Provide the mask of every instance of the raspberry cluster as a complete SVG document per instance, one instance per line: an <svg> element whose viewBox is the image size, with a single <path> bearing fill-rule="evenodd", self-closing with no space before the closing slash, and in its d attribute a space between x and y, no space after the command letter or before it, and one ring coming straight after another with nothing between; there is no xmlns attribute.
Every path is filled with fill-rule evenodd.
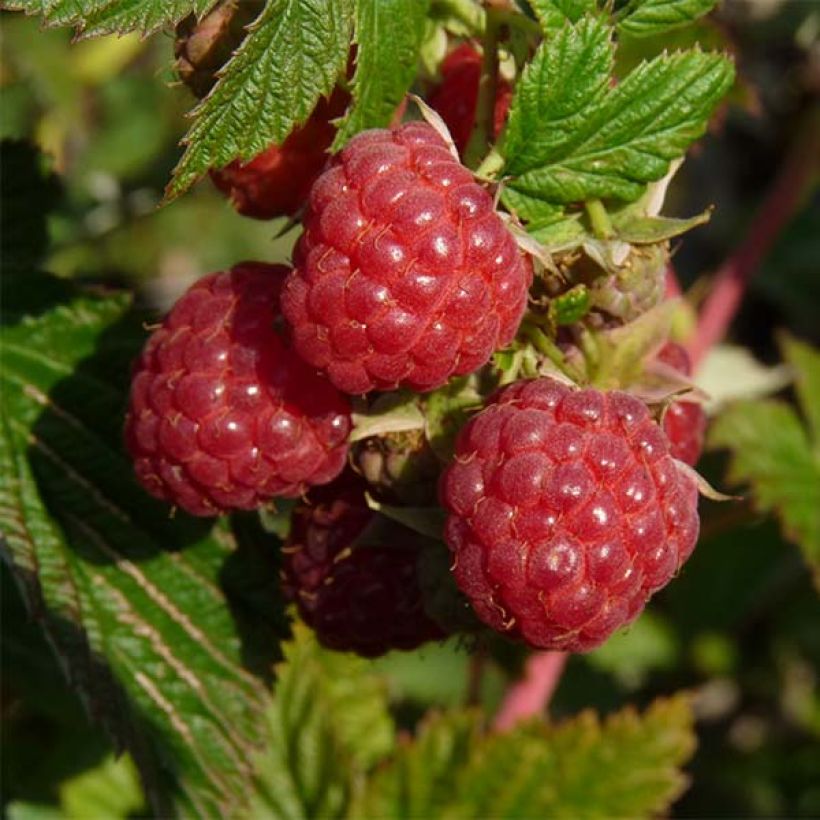
<svg viewBox="0 0 820 820"><path fill-rule="evenodd" d="M338 89L283 143L246 164L235 162L212 176L244 215L265 218L305 210L293 268L250 262L204 277L183 295L148 341L135 367L125 430L137 477L150 493L197 516L261 507L276 497L298 498L283 555L283 589L324 646L372 657L478 627L469 607L490 628L539 648L587 651L638 616L652 594L668 583L693 551L699 528L696 481L680 461L694 464L702 446L705 418L699 404L672 401L659 426L641 400L618 390L581 389L542 376L516 382L564 343L556 331L553 351L516 338L533 282L533 264L494 207L491 195L455 157L433 126L419 122L359 133L329 162L325 155L349 96ZM605 333L640 316L658 302L666 248L637 249L617 271L596 269L586 282L582 265L564 270L547 289L548 270L533 291L530 332L541 308L574 281L585 286L589 304L584 331ZM442 84L430 96L463 151L475 116L481 58L471 44L452 50L442 65ZM259 4L240 12L225 2L196 30L186 31L180 66L192 84L204 83ZM446 385L447 389L415 399L404 417L404 395L381 398L399 411L400 424L385 423L372 392L400 388L425 393ZM682 348L668 343L657 360L687 376L691 367ZM506 116L511 88L500 81L495 113L497 130ZM430 543L442 511L433 508L436 489L447 516L443 544ZM366 394L355 405L367 425L352 436L351 401L343 394ZM486 367L493 354L515 340L515 350Z"/></svg>
<svg viewBox="0 0 820 820"><path fill-rule="evenodd" d="M449 513L445 537L454 555L456 579L482 620L494 629L543 648L582 651L595 647L641 612L648 598L670 580L694 549L699 527L696 484L672 459L666 439L643 403L621 391L574 390L548 378L516 383L501 391L489 405L464 426L457 441L454 460L441 478L441 502Z"/></svg>
<svg viewBox="0 0 820 820"><path fill-rule="evenodd" d="M184 294L146 344L134 370L126 426L126 442L139 480L149 492L196 515L210 516L232 509L253 509L275 496L295 497L303 493L308 486L325 483L339 474L345 463L350 422L348 401L289 350L274 325L278 312L278 297L287 267L246 262L202 279Z"/></svg>
<svg viewBox="0 0 820 820"><path fill-rule="evenodd" d="M295 264L282 293L282 310L292 330L294 347L305 360L324 372L339 389L352 395L402 386L424 392L444 384L450 377L473 372L513 339L525 308L533 268L494 209L490 195L450 153L440 136L426 123L409 123L392 130L370 130L354 137L312 187Z"/></svg>

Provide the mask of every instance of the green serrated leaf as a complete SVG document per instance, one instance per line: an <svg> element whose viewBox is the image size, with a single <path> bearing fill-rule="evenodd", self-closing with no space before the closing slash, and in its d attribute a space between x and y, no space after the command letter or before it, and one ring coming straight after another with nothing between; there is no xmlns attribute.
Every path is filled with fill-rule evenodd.
<svg viewBox="0 0 820 820"><path fill-rule="evenodd" d="M568 153L578 134L584 133L588 117L605 99L614 63L611 28L601 19L585 18L575 26L566 25L540 46L533 59L521 75L512 101L503 149L506 161L505 172L515 177L508 184L514 191L549 200L539 196L540 187L526 186L518 177Z"/></svg>
<svg viewBox="0 0 820 820"><path fill-rule="evenodd" d="M394 728L387 707L387 693L383 681L370 673L367 662L354 656L322 650L307 627L297 624L293 641L284 647L285 661L278 669L278 682L274 700L266 715L266 750L254 758L256 788L247 817L255 818L341 817L345 812L355 783L379 760L389 754L393 746Z"/></svg>
<svg viewBox="0 0 820 820"><path fill-rule="evenodd" d="M646 37L655 35L690 24L713 9L718 0L632 0L627 5L617 24L618 32L635 37Z"/></svg>
<svg viewBox="0 0 820 820"><path fill-rule="evenodd" d="M458 775L455 785L456 796L443 817L500 817L511 818L538 817L562 818L651 817L662 813L683 790L686 780L679 768L691 755L695 746L690 705L687 696L656 700L642 716L630 707L601 722L591 710L552 728L538 721L525 724L508 733L495 736L478 745L469 763Z"/></svg>
<svg viewBox="0 0 820 820"><path fill-rule="evenodd" d="M130 360L146 336L137 317L130 314L127 300L115 297L107 299L79 299L3 330L0 393L0 523L3 557L9 563L30 609L37 613L68 675L90 710L134 756L155 812L168 815L174 802L182 813L231 814L246 798L249 776L246 759L260 739L259 718L267 698L262 681L246 669L246 659L257 654L244 618L235 621L234 612L243 602L225 592L222 581L229 565L242 558L228 526L195 520L181 514L169 520L167 508L149 498L137 484L121 445L123 410ZM266 651L274 650L285 626L280 615L264 632Z"/></svg>
<svg viewBox="0 0 820 820"><path fill-rule="evenodd" d="M538 242L552 252L565 251L577 248L592 237L581 220L581 215L577 214L550 225L529 231Z"/></svg>
<svg viewBox="0 0 820 820"><path fill-rule="evenodd" d="M713 108L732 84L733 70L730 61L722 55L692 50L658 57L639 66L614 88L609 87L613 58L610 27L603 20L586 17L574 26L566 26L541 45L533 60L522 75L513 100L504 148L509 188L528 197L559 205L599 198L634 200L642 195L648 182L664 177L672 160L680 156L702 134Z"/></svg>
<svg viewBox="0 0 820 820"><path fill-rule="evenodd" d="M421 726L415 738L400 745L389 765L378 770L370 779L351 807L349 818L427 818L440 817L443 808L448 804L456 775L466 763L478 736L478 713L454 711L428 718Z"/></svg>
<svg viewBox="0 0 820 820"><path fill-rule="evenodd" d="M75 0L3 0L0 9L19 10L31 15L42 16L46 26L75 26L82 37L100 36L106 34L136 31L149 34L163 27L174 24L191 13L201 16L213 6L216 0L84 0L80 3Z"/></svg>
<svg viewBox="0 0 820 820"><path fill-rule="evenodd" d="M521 220L527 222L528 232L533 233L537 230L550 227L564 219L564 211L563 207L545 201L519 192L513 189L503 186L501 200L508 210L513 213Z"/></svg>
<svg viewBox="0 0 820 820"><path fill-rule="evenodd" d="M184 140L186 148L167 191L170 198L179 195L210 167L222 167L238 157L248 160L271 145L283 142L293 128L307 119L320 97L330 94L347 62L353 13L353 0L271 0L255 22L236 54L222 71L221 77L209 95L194 111L194 122Z"/></svg>
<svg viewBox="0 0 820 820"><path fill-rule="evenodd" d="M816 584L820 586L820 458L792 407L780 401L743 401L726 408L711 425L708 441L711 447L724 447L731 450L732 456L727 478L733 485L750 484L752 489L752 502L757 509L776 514L787 537L799 545L813 570Z"/></svg>
<svg viewBox="0 0 820 820"><path fill-rule="evenodd" d="M424 37L429 0L356 0L355 41L357 45L356 70L353 79L353 103L346 118L341 123L332 150L339 150L347 140L359 131L388 124L415 77L420 48Z"/></svg>
<svg viewBox="0 0 820 820"><path fill-rule="evenodd" d="M145 814L144 801L135 765L129 755L123 755L117 759L110 755L92 769L67 781L60 786L60 802L64 820L83 820L90 818L124 819L136 813Z"/></svg>
<svg viewBox="0 0 820 820"><path fill-rule="evenodd" d="M810 434L814 442L815 451L820 453L820 352L809 345L785 334L781 339L781 346L785 359L793 368L795 375L795 386L802 411L809 424Z"/></svg>
<svg viewBox="0 0 820 820"><path fill-rule="evenodd" d="M568 21L574 23L586 14L596 11L596 0L529 0L530 5L535 13L544 31L549 34L551 30L560 28Z"/></svg>

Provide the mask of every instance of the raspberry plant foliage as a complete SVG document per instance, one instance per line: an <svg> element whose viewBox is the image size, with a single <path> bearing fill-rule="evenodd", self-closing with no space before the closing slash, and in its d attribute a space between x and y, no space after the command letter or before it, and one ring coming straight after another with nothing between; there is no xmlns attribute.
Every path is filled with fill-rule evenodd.
<svg viewBox="0 0 820 820"><path fill-rule="evenodd" d="M552 726L537 719L501 736L474 710L452 710L419 723L412 741L399 734L378 667L326 648L284 603L280 568L292 587L302 539L324 559L329 537L321 526L289 534L291 507L281 496L299 496L295 521L319 514L308 485L329 482L348 457L358 473L357 508L364 526L302 584L304 621L324 602L347 631L391 610L385 603L346 622L344 579L378 599L392 566L412 599L407 609L435 613L436 624L362 650L361 634L342 644L370 656L458 631L467 645L491 640L465 599L495 630L538 646L586 651L637 615L649 594L669 580L695 546L695 479L665 453L653 483L672 482L660 534L634 536L630 559L649 579L593 617L575 602L564 607L581 638L509 629L486 614L497 589L482 597L447 560L464 545L434 499L437 476L469 471L472 455L459 446L504 389L558 378L569 397L631 395L649 432L629 455L637 469L670 410L685 398L697 423L676 417L691 462L703 430L691 382L652 366L671 334L674 306L661 300L670 242L708 219L708 212L687 218L665 217L661 206L671 177L733 81L732 63L724 54L692 48L650 58L628 73L616 69L620 44L680 27L711 10L714 0L538 0L510 4L451 0L267 0L200 93L166 195L170 201L210 172L275 151L319 114L323 142L301 177L320 182L263 217L286 213L305 230L285 286L284 322L270 306L246 347L283 345L272 375L307 395L308 405L336 392L319 369L352 397L329 403L353 426L347 442L332 440L333 465L314 464L302 475L286 447L269 458L289 475L278 483L269 466L238 488L236 465L211 465L208 504L191 503L189 464L204 462L196 435L171 437L156 451L138 453L138 472L169 505L152 500L134 481L120 432L128 400L128 364L142 348L158 383L139 376L131 397L160 427L181 423L166 395L193 370L181 344L150 343L147 332L162 316L137 310L127 294L108 295L39 273L46 231L40 202L55 182L32 163L3 193L24 214L4 251L13 261L4 289L0 512L4 554L28 605L90 709L133 756L152 811L196 816L657 815L684 787L681 767L692 753L691 710L685 697L657 701L640 715L627 708L603 722L588 712ZM402 174L431 177L458 206L436 221L436 241L450 229L469 257L468 211L475 205L492 225L473 244L488 246L487 257L458 264L434 241L428 262L452 301L436 293L432 324L459 324L460 349L447 360L447 341L396 321L380 334L371 315L352 315L356 273L370 276L374 299L391 303L431 270L394 282L378 243L397 231L413 264L423 260L425 234L416 224L398 231ZM787 530L816 563L816 518L790 487L814 479L811 440L785 406L771 404L757 417L737 409L744 424L717 424L711 442L737 452L730 477L753 484L759 508L778 510ZM182 19L194 27L217 3L98 0L77 3L6 0L2 8L42 15L45 24L74 26L81 35L169 30ZM456 156L437 119L405 96L410 90L432 98L447 80L442 65L457 48L472 49L480 86ZM217 303L194 321L208 345L231 311ZM793 346L803 396L817 393L811 353ZM344 355L364 338L370 367L354 379ZM783 432L753 457L748 443L774 418ZM789 463L787 481L767 483L766 454ZM488 468L488 499L503 485L504 459ZM423 350L436 367L406 366L410 348ZM371 209L341 208L383 186ZM259 468L259 441L249 434L242 451ZM484 583L515 587L495 564ZM398 551L416 541L426 545L417 563ZM392 166L384 146L402 142L407 151ZM503 545L511 565L525 554L515 540ZM460 504L444 478L442 496L451 513ZM540 588L525 603L531 615L550 591ZM216 521L194 521L188 512L225 513ZM522 479L511 493L545 492ZM480 290L475 268L495 266ZM316 284L329 273L336 279L329 295ZM199 404L203 419L226 408ZM19 225L38 239L19 243ZM204 278L177 305L209 285ZM339 343L324 362L326 338ZM662 565L653 575L649 546ZM378 263L365 272L367 249Z"/></svg>

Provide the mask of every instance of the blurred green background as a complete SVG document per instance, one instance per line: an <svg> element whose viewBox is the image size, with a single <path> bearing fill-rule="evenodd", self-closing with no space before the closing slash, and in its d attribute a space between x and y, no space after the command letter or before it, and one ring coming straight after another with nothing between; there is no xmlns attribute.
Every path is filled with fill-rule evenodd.
<svg viewBox="0 0 820 820"><path fill-rule="evenodd" d="M572 658L550 708L556 719L590 706L604 713L627 702L646 704L656 695L685 688L694 693L700 746L690 769L692 785L673 811L680 816L820 816L820 606L808 572L795 547L783 540L774 521L754 516L745 503L725 506L704 502L704 535L683 576L660 594L637 624L593 654ZM248 258L287 260L295 232L276 238L284 225L239 218L206 179L183 198L159 209L162 192L177 157L192 97L173 80L171 36L109 38L72 44L69 31L41 29L37 20L1 13L0 136L33 139L46 153L62 184L49 192L49 251L43 267L61 277L136 288L141 300L160 311L198 276ZM695 297L703 291L704 278L741 242L789 147L817 114L820 91L820 3L728 0L715 20L663 42L627 46L620 54L623 66L682 41L730 47L738 59L739 81L729 102L674 182L667 211L680 217L717 205L712 222L688 236L674 257L680 277ZM128 758L113 762L111 742L87 718L2 568L2 800L12 818L54 816L117 817L146 811ZM748 348L765 364L778 360L773 334L784 327L816 345L820 340L820 199L814 190L783 233L755 279L734 328L732 342ZM377 666L389 679L397 716L408 727L430 706L464 702L472 650L454 641L416 653L386 657ZM501 643L481 648L488 656L480 699L494 709L508 680L520 671L524 651ZM724 469L723 457L712 454L701 465L710 481L720 487ZM29 806L51 804L51 812Z"/></svg>

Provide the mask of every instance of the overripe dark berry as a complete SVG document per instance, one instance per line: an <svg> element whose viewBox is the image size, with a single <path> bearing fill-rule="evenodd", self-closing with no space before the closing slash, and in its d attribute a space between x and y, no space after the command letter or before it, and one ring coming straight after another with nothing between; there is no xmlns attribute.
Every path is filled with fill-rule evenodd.
<svg viewBox="0 0 820 820"><path fill-rule="evenodd" d="M314 629L321 644L333 650L354 652L367 657L375 657L394 649L409 650L444 636L442 630L425 612L418 576L419 547L412 532L382 519L380 528L368 536L367 531L375 517L365 500L363 483L354 476L346 475L334 483L314 491L293 510L290 536L284 548L283 586L288 597L296 603L301 618Z"/></svg>

